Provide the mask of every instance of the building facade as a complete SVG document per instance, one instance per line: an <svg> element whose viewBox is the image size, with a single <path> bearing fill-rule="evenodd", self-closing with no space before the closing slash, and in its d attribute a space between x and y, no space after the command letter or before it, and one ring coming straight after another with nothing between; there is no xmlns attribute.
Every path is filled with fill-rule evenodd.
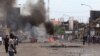
<svg viewBox="0 0 100 56"><path fill-rule="evenodd" d="M99 36L100 38L100 11L91 11L90 14L90 36Z"/></svg>

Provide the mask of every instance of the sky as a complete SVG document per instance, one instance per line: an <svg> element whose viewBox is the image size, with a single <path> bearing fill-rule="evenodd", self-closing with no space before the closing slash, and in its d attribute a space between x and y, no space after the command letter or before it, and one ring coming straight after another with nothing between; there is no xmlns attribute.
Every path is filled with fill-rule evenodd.
<svg viewBox="0 0 100 56"><path fill-rule="evenodd" d="M66 21L70 18L68 17L72 17L71 16L75 18L73 19L80 21L80 22L84 22L84 23L88 22L88 18L90 17L90 10L100 10L100 6L99 8L100 4L100 0L49 0L50 2L49 7L50 5L50 18L56 18L56 19L60 18L64 18L65 22ZM27 1L25 0L18 0L18 2L17 0L18 4L23 4ZM45 6L47 10L48 4L48 0L45 0ZM81 4L85 4L90 6L86 6L84 5L82 6Z"/></svg>

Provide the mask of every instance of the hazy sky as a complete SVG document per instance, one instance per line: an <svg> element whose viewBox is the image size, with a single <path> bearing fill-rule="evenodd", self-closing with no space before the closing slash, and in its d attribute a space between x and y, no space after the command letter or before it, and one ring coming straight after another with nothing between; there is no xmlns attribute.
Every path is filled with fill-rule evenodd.
<svg viewBox="0 0 100 56"><path fill-rule="evenodd" d="M87 22L87 21L89 17L89 12L91 9L87 6L84 5L83 7L81 4L85 4L91 6L92 10L100 10L100 6L99 8L100 4L100 0L50 0L50 18L59 18L64 17L64 20L68 20L68 17L71 16L72 16L76 19L82 22ZM19 0L18 3L20 4L22 4L26 1L24 0ZM45 0L46 9L48 6L47 7L48 4L48 0Z"/></svg>

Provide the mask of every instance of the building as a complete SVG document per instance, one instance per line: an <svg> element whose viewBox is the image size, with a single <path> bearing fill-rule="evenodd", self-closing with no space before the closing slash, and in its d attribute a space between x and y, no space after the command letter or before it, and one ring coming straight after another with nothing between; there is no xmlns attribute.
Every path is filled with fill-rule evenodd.
<svg viewBox="0 0 100 56"><path fill-rule="evenodd" d="M69 25L69 21L65 22L62 22L61 26L65 29L65 34L68 35L73 35L74 37L72 38L82 38L86 33L87 35L87 31L86 24L85 23L81 23L76 20L73 20L73 30L72 32L69 28L70 23Z"/></svg>
<svg viewBox="0 0 100 56"><path fill-rule="evenodd" d="M90 36L94 36L95 35L96 36L100 36L100 11L91 11L90 14Z"/></svg>
<svg viewBox="0 0 100 56"><path fill-rule="evenodd" d="M51 21L53 24L54 25L61 25L61 21L55 19L51 19Z"/></svg>
<svg viewBox="0 0 100 56"><path fill-rule="evenodd" d="M86 25L83 23L81 23L76 20L73 20L73 29L74 31L79 29L80 28L84 27ZM69 27L70 23L69 25L69 21L65 22L62 22L61 26L62 24L62 27L65 27L65 30L70 30Z"/></svg>

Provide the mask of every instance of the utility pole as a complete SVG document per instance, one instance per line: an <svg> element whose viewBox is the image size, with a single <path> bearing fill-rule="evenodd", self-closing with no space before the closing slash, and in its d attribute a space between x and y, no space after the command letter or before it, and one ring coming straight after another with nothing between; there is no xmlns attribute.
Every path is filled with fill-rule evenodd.
<svg viewBox="0 0 100 56"><path fill-rule="evenodd" d="M89 38L91 34L90 31L91 33L91 21L89 17ZM92 8L90 5L85 4L81 4L82 6L85 5L83 6L88 6L90 9L91 12Z"/></svg>
<svg viewBox="0 0 100 56"><path fill-rule="evenodd" d="M48 0L48 22L50 18L50 7L49 6L50 0Z"/></svg>

